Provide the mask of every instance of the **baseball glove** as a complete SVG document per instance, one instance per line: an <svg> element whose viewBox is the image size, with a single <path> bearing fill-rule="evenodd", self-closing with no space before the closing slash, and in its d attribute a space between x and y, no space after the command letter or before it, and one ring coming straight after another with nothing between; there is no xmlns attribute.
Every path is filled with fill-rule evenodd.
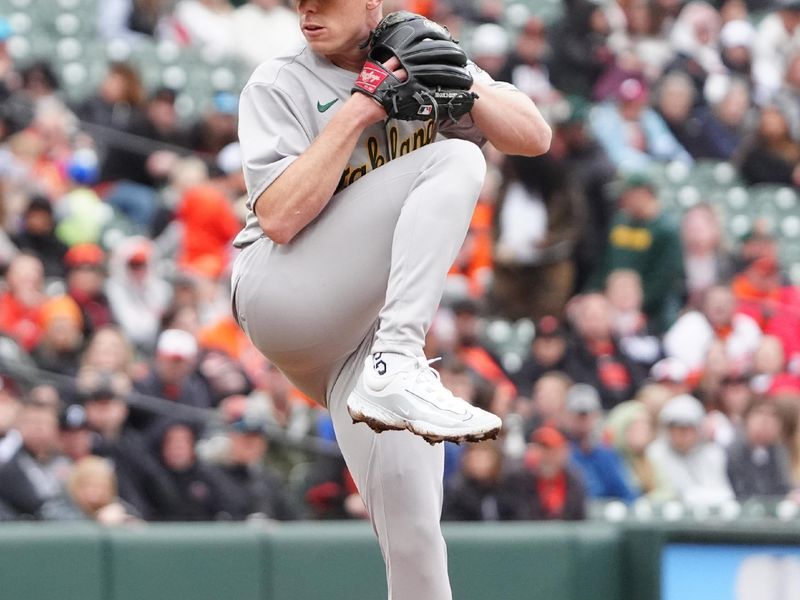
<svg viewBox="0 0 800 600"><path fill-rule="evenodd" d="M474 81L466 66L468 57L445 28L420 15L400 10L383 18L364 45L369 48L368 58L351 91L367 94L383 106L390 118L405 120L440 120L446 118L456 121L471 110L478 94L468 91ZM381 64L393 56L396 57L409 76L402 82Z"/></svg>

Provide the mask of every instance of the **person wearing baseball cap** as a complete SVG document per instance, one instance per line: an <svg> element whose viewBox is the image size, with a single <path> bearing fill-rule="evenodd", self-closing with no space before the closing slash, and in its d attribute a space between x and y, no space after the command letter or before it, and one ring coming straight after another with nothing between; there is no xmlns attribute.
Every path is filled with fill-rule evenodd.
<svg viewBox="0 0 800 600"><path fill-rule="evenodd" d="M150 365L148 375L135 383L136 390L144 395L154 396L197 408L211 408L213 403L209 385L197 370L199 350L195 335L180 329L166 329L159 335L156 347L156 354ZM136 409L132 411L132 421L138 429L145 429L154 424L158 417L152 413Z"/></svg>
<svg viewBox="0 0 800 600"><path fill-rule="evenodd" d="M21 443L21 439L14 426L20 406L20 390L16 382L10 375L0 374L0 465L6 462L15 454Z"/></svg>
<svg viewBox="0 0 800 600"><path fill-rule="evenodd" d="M522 504L525 508L524 518L536 520L580 520L586 518L586 496L585 487L580 476L570 465L570 447L564 435L554 427L547 425L539 428L532 433L524 462L525 467L521 476L521 488L519 493L526 501Z"/></svg>
<svg viewBox="0 0 800 600"><path fill-rule="evenodd" d="M92 453L92 433L89 426L84 406L77 404L70 404L61 411L59 417L59 442L61 450L71 461L76 462Z"/></svg>
<svg viewBox="0 0 800 600"><path fill-rule="evenodd" d="M717 505L733 498L733 492L726 473L726 460L724 451L719 445L704 440L701 427L706 417L706 411L698 399L688 394L682 394L675 397L664 406L659 416L661 434L648 448L646 454L655 467L662 472L673 489L675 497L688 505Z"/></svg>
<svg viewBox="0 0 800 600"><path fill-rule="evenodd" d="M523 362L519 370L514 376L514 381L521 395L530 395L535 382L546 372L563 370L564 358L567 347L566 331L561 321L553 315L546 315L538 320L528 356Z"/></svg>
<svg viewBox="0 0 800 600"><path fill-rule="evenodd" d="M588 384L576 383L569 390L567 394L565 429L570 442L570 451L572 464L581 475L586 486L587 496L591 498L616 498L627 502L635 499L635 493L626 479L624 467L620 456L614 449L598 442L598 428L602 414L599 392Z"/></svg>
<svg viewBox="0 0 800 600"><path fill-rule="evenodd" d="M64 261L66 272L67 293L79 306L83 315L83 332L85 337L90 336L96 328L112 323L112 317L110 303L104 292L105 274L105 253L98 245L91 243L81 243L73 246L67 251Z"/></svg>

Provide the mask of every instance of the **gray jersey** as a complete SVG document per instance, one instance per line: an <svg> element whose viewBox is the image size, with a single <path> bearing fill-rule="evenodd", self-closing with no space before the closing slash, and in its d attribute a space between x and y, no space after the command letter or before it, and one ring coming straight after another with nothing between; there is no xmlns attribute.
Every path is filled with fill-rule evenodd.
<svg viewBox="0 0 800 600"><path fill-rule="evenodd" d="M242 150L244 174L248 192L248 214L245 227L234 240L234 246L243 247L262 237L263 232L253 211L253 203L276 178L310 146L336 112L350 96L353 84L358 74L338 67L315 53L306 44L292 52L264 63L256 69L241 94L239 110L239 137ZM433 121L415 122L389 119L372 125L364 130L341 176L337 190L341 190L361 176L395 158L434 141L437 136ZM482 145L485 140L468 114L457 123L443 121L436 131L444 137L458 137ZM470 62L473 76L494 86L515 89L511 84L493 81L489 75Z"/></svg>

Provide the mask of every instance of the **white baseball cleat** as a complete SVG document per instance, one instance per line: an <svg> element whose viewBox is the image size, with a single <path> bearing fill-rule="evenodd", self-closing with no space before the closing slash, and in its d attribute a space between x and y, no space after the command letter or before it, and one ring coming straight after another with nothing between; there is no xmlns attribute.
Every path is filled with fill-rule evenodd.
<svg viewBox="0 0 800 600"><path fill-rule="evenodd" d="M364 369L347 401L348 411L354 422L363 422L378 433L387 430L407 430L422 437L432 445L445 440L455 442L469 441L474 442L496 438L502 425L501 419L494 414L473 406L464 400L455 396L441 384L438 372L430 367L431 362L421 358L413 364L410 369L389 375L378 375L371 366L372 357L368 357Z"/></svg>

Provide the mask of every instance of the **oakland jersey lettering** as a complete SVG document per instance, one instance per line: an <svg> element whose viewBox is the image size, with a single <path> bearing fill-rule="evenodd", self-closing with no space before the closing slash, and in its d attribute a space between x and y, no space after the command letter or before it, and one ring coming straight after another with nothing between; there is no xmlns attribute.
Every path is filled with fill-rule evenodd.
<svg viewBox="0 0 800 600"><path fill-rule="evenodd" d="M400 130L393 124L386 131L387 142L383 144L374 136L369 136L366 140L366 154L369 161L356 166L348 165L344 170L337 185L336 192L340 191L370 171L384 165L387 159L383 152L388 153L388 160L392 160L421 147L429 144L433 141L434 133L434 126L433 121L427 121L424 127L418 128L410 136L400 139Z"/></svg>

